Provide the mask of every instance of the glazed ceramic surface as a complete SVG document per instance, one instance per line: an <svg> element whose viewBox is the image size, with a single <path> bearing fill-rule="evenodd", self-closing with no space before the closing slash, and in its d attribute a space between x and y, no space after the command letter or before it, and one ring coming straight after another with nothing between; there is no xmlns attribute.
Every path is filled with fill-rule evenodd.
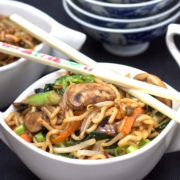
<svg viewBox="0 0 180 180"><path fill-rule="evenodd" d="M180 52L176 45L174 41L174 36L177 35L179 36L180 34L180 25L176 24L170 24L168 28L168 30L166 36L166 43L168 47L169 50L173 56L180 68Z"/></svg>
<svg viewBox="0 0 180 180"><path fill-rule="evenodd" d="M124 18L132 18L149 16L160 12L165 8L169 6L173 1L174 0L157 0L144 2L140 3L120 4L116 4L103 2L92 0L78 0L82 7L90 12L103 16L107 17Z"/></svg>
<svg viewBox="0 0 180 180"><path fill-rule="evenodd" d="M85 10L80 6L76 0L66 0L68 4L71 11L78 17L85 21L94 25L108 28L121 29L136 28L143 27L155 24L161 22L161 21L166 19L172 15L180 6L180 1L178 0L174 0L174 2L161 12L156 15L151 16L143 18L129 19L117 18L110 18L97 15L96 15Z"/></svg>
<svg viewBox="0 0 180 180"><path fill-rule="evenodd" d="M82 20L73 13L68 6L66 0L64 0L63 3L64 8L68 15L80 25L85 33L86 33L102 43L105 48L110 52L117 55L124 56L131 56L139 54L143 52L148 48L150 41L162 35L166 32L167 28L168 25L176 21L180 15L180 11L178 10L170 17L167 19L159 23L152 25L140 28L124 29L103 28L103 27L94 25Z"/></svg>
<svg viewBox="0 0 180 180"><path fill-rule="evenodd" d="M102 2L109 2L109 3L120 3L120 4L124 4L125 3L125 4L131 4L131 3L142 3L142 2L146 2L149 1L149 0L97 0ZM150 0L153 1L153 0ZM155 0L154 1L155 1Z"/></svg>

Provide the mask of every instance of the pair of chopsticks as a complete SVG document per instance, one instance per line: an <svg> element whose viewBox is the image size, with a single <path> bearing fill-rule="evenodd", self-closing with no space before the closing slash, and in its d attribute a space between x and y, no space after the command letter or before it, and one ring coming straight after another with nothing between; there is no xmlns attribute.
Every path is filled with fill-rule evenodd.
<svg viewBox="0 0 180 180"><path fill-rule="evenodd" d="M165 98L180 101L180 93L176 91L163 88L143 82L129 78L123 76L106 68L99 68L99 65L95 61L76 50L71 47L63 42L54 38L50 35L38 27L29 22L23 18L15 14L10 16L10 19L27 31L35 37L43 42L48 44L54 48L60 51L78 63L76 63L65 60L47 55L34 51L29 50L21 48L4 43L0 43L0 52L2 52L16 56L25 58L33 61L51 66L58 68L62 68L71 71L75 73L89 74L89 73L94 75L108 82L121 86L126 91L139 99L145 103L151 106L167 116L171 118L180 123L180 115L176 112L167 106L151 96L145 93L147 93Z"/></svg>
<svg viewBox="0 0 180 180"><path fill-rule="evenodd" d="M10 16L10 19L20 26L35 37L43 42L47 43L48 44L52 47L58 50L72 59L77 62L83 64L87 65L91 67L96 68L98 65L98 63L90 58L86 56L70 46L63 42L55 38L49 34L18 15L14 14ZM123 75L118 74L118 82L122 87L134 89L142 91L153 95L175 100L180 101L180 93L178 92L171 92L170 90L143 82L137 80L122 76ZM109 79L113 84L113 79L116 77L117 80L117 72L116 74L109 70L104 68L99 68L98 72L99 71L102 70L101 74L105 71L106 77L108 73L109 77L104 80L108 80Z"/></svg>

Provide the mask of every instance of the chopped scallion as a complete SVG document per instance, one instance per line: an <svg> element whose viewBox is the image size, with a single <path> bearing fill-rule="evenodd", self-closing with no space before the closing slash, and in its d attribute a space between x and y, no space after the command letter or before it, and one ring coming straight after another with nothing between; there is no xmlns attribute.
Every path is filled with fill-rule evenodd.
<svg viewBox="0 0 180 180"><path fill-rule="evenodd" d="M25 131L25 129L23 125L22 124L18 126L15 128L15 133L19 135L23 134Z"/></svg>
<svg viewBox="0 0 180 180"><path fill-rule="evenodd" d="M144 139L142 140L141 140L138 146L141 147L145 146L146 145L152 141L148 139Z"/></svg>
<svg viewBox="0 0 180 180"><path fill-rule="evenodd" d="M129 153L135 152L134 151L138 150L138 147L135 145L131 145L127 147L126 151L127 155Z"/></svg>
<svg viewBox="0 0 180 180"><path fill-rule="evenodd" d="M39 133L35 135L35 140L36 138L37 142L44 142L45 140L45 138L43 134L41 133L43 132L39 132Z"/></svg>

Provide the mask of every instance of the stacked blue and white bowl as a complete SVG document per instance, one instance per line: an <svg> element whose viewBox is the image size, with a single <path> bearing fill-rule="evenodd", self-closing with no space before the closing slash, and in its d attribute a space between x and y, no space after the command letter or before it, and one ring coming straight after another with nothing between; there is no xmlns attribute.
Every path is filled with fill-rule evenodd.
<svg viewBox="0 0 180 180"><path fill-rule="evenodd" d="M157 37L165 34L167 27L170 23L176 22L180 16L180 0L63 0L63 4L64 8L68 15L80 25L84 31L84 32L98 40L99 40L108 51L114 54L124 56L131 56L139 54L145 51L148 47L151 41Z"/></svg>

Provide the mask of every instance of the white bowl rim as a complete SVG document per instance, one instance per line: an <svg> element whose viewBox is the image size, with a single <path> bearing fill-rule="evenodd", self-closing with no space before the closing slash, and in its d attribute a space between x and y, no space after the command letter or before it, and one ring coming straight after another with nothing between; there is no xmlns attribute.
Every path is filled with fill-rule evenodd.
<svg viewBox="0 0 180 180"><path fill-rule="evenodd" d="M73 0L66 0L69 5L70 6L75 10L80 13L86 16L88 16L92 18L97 19L102 21L122 23L131 23L147 21L153 20L157 18L160 18L169 14L176 10L179 6L180 8L180 1L172 2L174 3L172 7L167 10L162 12L158 14L147 17L142 18L130 19L124 19L114 18L106 17L94 14L84 10L76 4L75 4Z"/></svg>
<svg viewBox="0 0 180 180"><path fill-rule="evenodd" d="M136 8L146 6L150 6L154 4L160 3L164 1L169 1L167 0L153 0L146 2L139 3L127 4L117 4L113 3L103 2L92 0L82 0L84 1L97 6L107 7L114 8Z"/></svg>
<svg viewBox="0 0 180 180"><path fill-rule="evenodd" d="M15 133L12 130L6 123L3 119L0 123L3 127L9 133L18 141L19 141L25 146L36 153L38 153L38 154L60 162L64 162L69 164L80 165L88 166L101 165L109 164L118 162L119 161L124 161L129 159L136 158L136 156L138 156L144 153L154 146L160 141L164 138L165 138L168 133L169 133L170 129L174 127L177 123L175 121L171 120L171 121L161 133L154 139L150 143L143 147L132 153L121 156L111 158L107 159L97 160L83 160L67 158L62 156L58 156L44 151L36 147L25 141ZM43 79L48 79L45 77L51 76L54 74L61 72L65 71L64 70L60 70L51 73L41 78L37 81L35 82L24 91L23 94L27 92L33 86L37 86L42 80ZM114 66L115 68L121 67L129 68L132 70L138 70L142 71L142 70L132 67L124 65L119 64L107 63L100 63L104 66L108 66L109 67ZM3 113L7 113L8 111L12 106L11 104L11 106ZM2 114L4 120L4 116L2 112ZM22 95L22 94L20 95L21 97Z"/></svg>
<svg viewBox="0 0 180 180"><path fill-rule="evenodd" d="M18 7L18 8L22 7L28 9L30 8L31 10L36 11L36 13L42 17L44 17L45 20L47 16L48 18L48 15L42 11L36 8L35 7L25 3L17 1L13 1L9 0L11 1L0 1L0 4L6 5L12 7ZM27 59L23 58L18 58L17 60L11 63L0 67L0 72L8 71L9 70L13 68L16 68L20 64L27 61ZM34 48L36 49L34 50L38 50L37 51L41 49L42 49L43 44L42 42ZM52 30L52 26L49 22L49 26L51 27Z"/></svg>
<svg viewBox="0 0 180 180"><path fill-rule="evenodd" d="M146 31L149 31L160 27L166 25L172 21L173 20L177 19L180 15L180 11L178 11L169 18L156 24L140 28L124 29L119 29L107 28L94 25L86 22L74 15L75 14L71 12L67 4L66 0L63 0L63 5L66 12L70 17L80 24L91 29L98 31L100 31L112 33L122 33L126 34L131 33L138 33Z"/></svg>

